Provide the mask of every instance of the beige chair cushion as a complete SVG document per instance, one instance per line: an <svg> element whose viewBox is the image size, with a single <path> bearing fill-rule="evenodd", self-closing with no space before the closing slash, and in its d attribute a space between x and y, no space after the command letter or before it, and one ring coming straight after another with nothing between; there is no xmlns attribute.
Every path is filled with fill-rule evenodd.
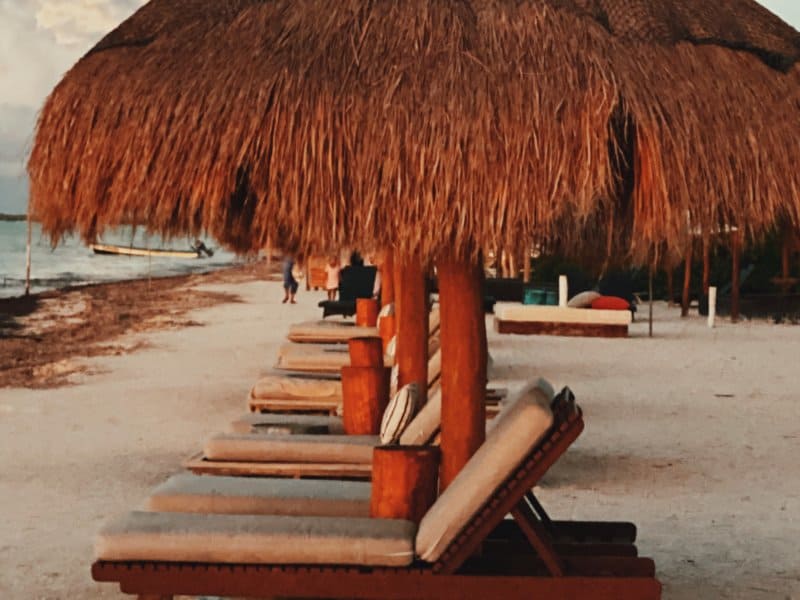
<svg viewBox="0 0 800 600"><path fill-rule="evenodd" d="M402 433L399 440L401 445L424 445L429 443L440 429L441 421L441 387L437 384L435 387L429 390L428 401L418 412Z"/></svg>
<svg viewBox="0 0 800 600"><path fill-rule="evenodd" d="M630 311L597 310L591 310L553 306L527 305L512 303L497 303L494 310L496 319L500 321L523 322L551 322L581 324L619 325L629 325L633 319Z"/></svg>
<svg viewBox="0 0 800 600"><path fill-rule="evenodd" d="M378 436L332 435L301 435L241 434L218 434L207 441L203 450L207 460L244 462L336 463L353 464L371 464L373 449L379 442Z"/></svg>
<svg viewBox="0 0 800 600"><path fill-rule="evenodd" d="M553 417L550 407L552 399L550 386L535 384L526 388L515 401L511 402L500 411L485 441L468 463L438 499L424 517L420 525L416 541L417 554L425 561L435 562L502 483L506 480L547 433L553 422Z"/></svg>
<svg viewBox="0 0 800 600"><path fill-rule="evenodd" d="M231 423L231 432L242 434L254 433L269 434L344 434L342 418L328 415L303 415L280 413L247 413Z"/></svg>
<svg viewBox="0 0 800 600"><path fill-rule="evenodd" d="M440 378L441 374L441 368L442 364L441 359L441 350L439 349L430 354L428 364L428 385L430 386Z"/></svg>
<svg viewBox="0 0 800 600"><path fill-rule="evenodd" d="M259 400L290 400L299 398L306 399L329 399L333 401L341 401L342 395L341 381L332 379L308 379L276 375L271 375L259 379L251 390L251 398Z"/></svg>
<svg viewBox="0 0 800 600"><path fill-rule="evenodd" d="M279 478L258 478L196 475L185 473L174 476L156 488L146 502L146 510L156 512L183 512L217 514L241 514L289 516L369 517L371 485L367 482L356 482L337 480L298 480Z"/></svg>
<svg viewBox="0 0 800 600"><path fill-rule="evenodd" d="M133 512L106 525L95 539L95 556L100 561L144 561L243 564L310 564L402 567L410 564L414 557L414 524L408 521L358 518L243 515L217 515L182 513Z"/></svg>
<svg viewBox="0 0 800 600"><path fill-rule="evenodd" d="M350 366L349 348L345 345L294 344L285 344L280 348L276 367L280 369L316 372L339 372L343 366Z"/></svg>
<svg viewBox="0 0 800 600"><path fill-rule="evenodd" d="M429 334L432 335L438 331L440 327L440 310L438 305L431 309L429 316Z"/></svg>
<svg viewBox="0 0 800 600"><path fill-rule="evenodd" d="M306 343L345 343L350 339L356 337L378 337L378 329L374 327L360 327L349 321L338 321L320 320L300 323L290 326L287 337L291 342Z"/></svg>

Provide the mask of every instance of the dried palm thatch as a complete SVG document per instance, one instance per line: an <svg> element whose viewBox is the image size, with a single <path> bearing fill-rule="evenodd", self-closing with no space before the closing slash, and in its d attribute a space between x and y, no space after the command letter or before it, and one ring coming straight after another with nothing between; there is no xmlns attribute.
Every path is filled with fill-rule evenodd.
<svg viewBox="0 0 800 600"><path fill-rule="evenodd" d="M89 240L111 225L132 221L167 235L206 231L240 252L262 248L268 240L287 249L316 250L340 246L389 247L417 251L428 257L495 245L508 248L548 239L564 249L622 244L638 258L655 248L684 247L691 228L713 229L721 223L738 223L754 236L781 218L800 226L800 172L795 165L800 137L800 34L752 0L336 0L152 0L81 59L51 94L41 114L30 164L32 210L54 238L76 229Z"/></svg>

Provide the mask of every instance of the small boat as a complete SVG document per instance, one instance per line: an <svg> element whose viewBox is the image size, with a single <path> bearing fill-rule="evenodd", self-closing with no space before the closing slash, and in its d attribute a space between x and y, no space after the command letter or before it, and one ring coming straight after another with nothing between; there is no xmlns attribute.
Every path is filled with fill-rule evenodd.
<svg viewBox="0 0 800 600"><path fill-rule="evenodd" d="M213 256L213 251L209 249L201 242L193 246L190 250L154 249L137 247L95 243L90 246L94 253L100 255L118 255L144 257L162 257L192 259L203 258L207 256Z"/></svg>

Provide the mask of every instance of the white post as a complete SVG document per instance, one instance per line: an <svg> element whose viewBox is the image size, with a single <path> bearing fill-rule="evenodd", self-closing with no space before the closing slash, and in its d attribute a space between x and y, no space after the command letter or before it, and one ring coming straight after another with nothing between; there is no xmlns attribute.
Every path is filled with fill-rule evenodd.
<svg viewBox="0 0 800 600"><path fill-rule="evenodd" d="M559 278L559 307L566 308L568 303L568 277L562 274Z"/></svg>
<svg viewBox="0 0 800 600"><path fill-rule="evenodd" d="M30 296L30 290L31 266L32 242L32 220L30 206L27 212L27 232L26 255L26 266L25 289L25 296Z"/></svg>
<svg viewBox="0 0 800 600"><path fill-rule="evenodd" d="M717 299L717 288L712 286L713 287L709 287L708 298L708 328L715 328L716 309Z"/></svg>

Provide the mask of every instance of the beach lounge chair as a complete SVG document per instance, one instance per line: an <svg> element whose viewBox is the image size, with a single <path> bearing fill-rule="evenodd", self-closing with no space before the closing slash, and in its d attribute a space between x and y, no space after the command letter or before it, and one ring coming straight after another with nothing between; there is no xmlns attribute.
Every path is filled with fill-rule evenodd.
<svg viewBox="0 0 800 600"><path fill-rule="evenodd" d="M530 491L584 428L581 413L574 403L553 412L540 394L526 394L510 405L471 460L425 515L418 527L409 521L342 517L133 512L105 527L97 537L92 575L96 581L117 583L124 593L164 599L177 595L210 595L232 597L445 599L450 598L519 598L656 599L661 595L652 559L605 554L601 548L560 547L556 538L563 532L578 537L603 531L603 527L553 523ZM517 525L512 528L503 521L510 512ZM529 543L526 551L521 551L521 541Z"/></svg>
<svg viewBox="0 0 800 600"><path fill-rule="evenodd" d="M254 412L281 412L339 414L342 406L342 392L341 381L330 376L326 378L318 377L310 378L296 375L272 375L261 378L252 388L248 397L248 408ZM428 363L428 387L432 387L439 378L441 371L441 352L438 350L431 354Z"/></svg>
<svg viewBox="0 0 800 600"><path fill-rule="evenodd" d="M294 415L261 415L260 433L252 433L259 425L246 421L234 430L247 433L227 433L215 435L206 442L202 453L189 459L185 464L186 469L198 474L234 476L309 477L351 479L370 479L372 467L372 451L379 443L379 436L346 435L338 432L340 420L331 417L326 428L322 420L315 421L316 429L310 423L292 423ZM441 391L436 389L400 436L401 445L422 445L432 442L438 433L441 421Z"/></svg>
<svg viewBox="0 0 800 600"><path fill-rule="evenodd" d="M372 298L374 293L374 287L377 274L377 268L373 266L349 266L341 270L340 277L339 300L326 300L319 302L318 306L323 308L323 319L331 315L353 316L356 312L356 299L361 298Z"/></svg>
<svg viewBox="0 0 800 600"><path fill-rule="evenodd" d="M328 320L309 321L295 324L290 326L287 337L289 341L297 343L315 343L319 344L344 343L355 337L377 337L379 332L377 327L360 327L351 321L335 320ZM431 310L429 314L429 334L433 335L438 332L440 321L440 313L438 307Z"/></svg>
<svg viewBox="0 0 800 600"><path fill-rule="evenodd" d="M620 338L628 336L628 329L632 319L631 311L585 309L553 306L498 303L495 307L495 328L498 333L533 335L547 335Z"/></svg>

